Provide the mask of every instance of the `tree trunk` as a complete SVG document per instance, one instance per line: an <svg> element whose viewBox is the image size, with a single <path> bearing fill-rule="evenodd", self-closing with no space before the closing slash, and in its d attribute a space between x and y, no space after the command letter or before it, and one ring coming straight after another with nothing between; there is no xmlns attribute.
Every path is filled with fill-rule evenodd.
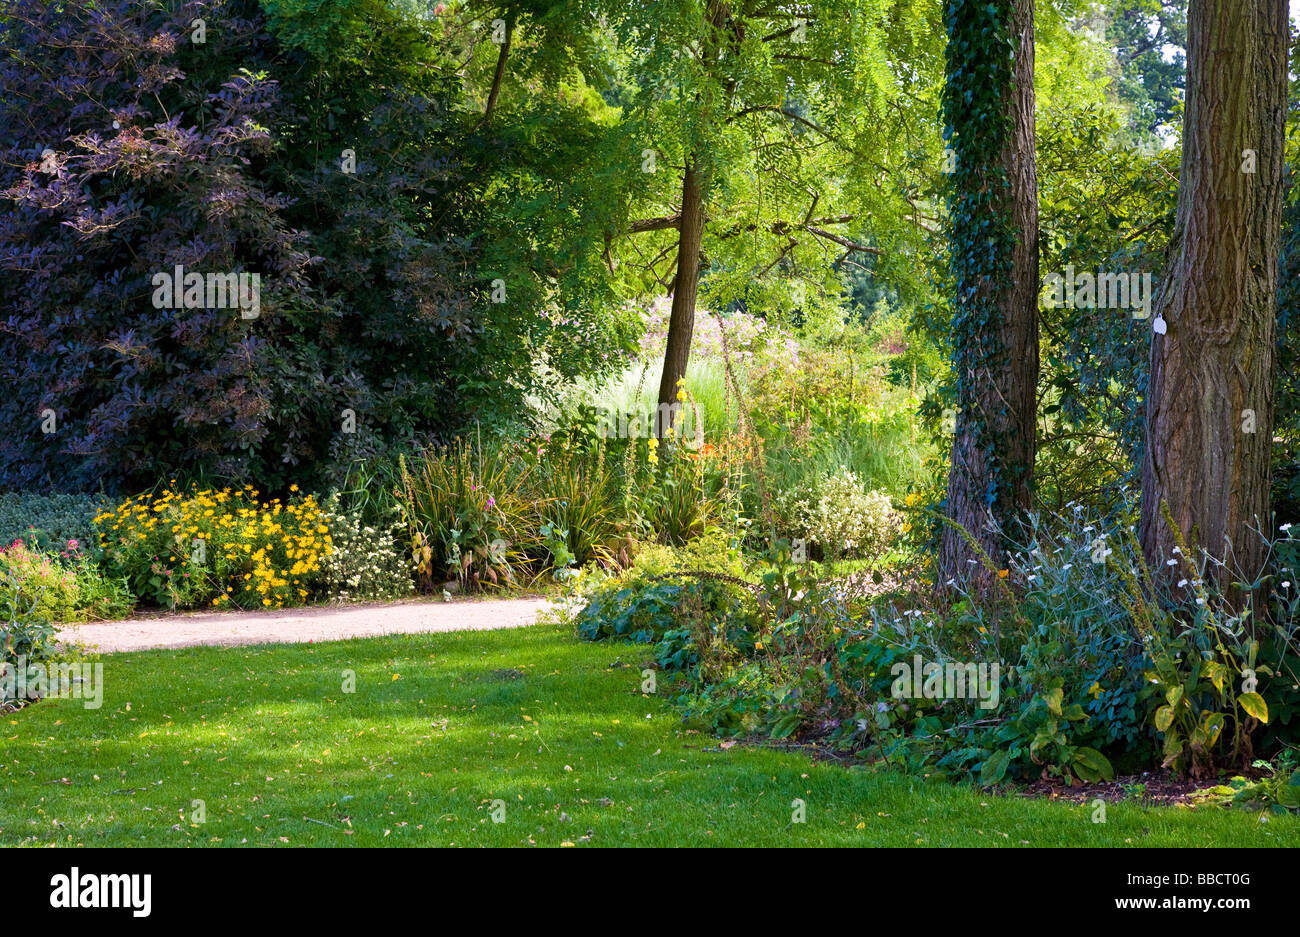
<svg viewBox="0 0 1300 937"><path fill-rule="evenodd" d="M1140 540L1147 561L1155 575L1191 579L1184 565L1167 566L1177 541L1161 510L1163 503L1186 540L1218 557L1231 556L1234 570L1251 580L1264 563L1264 546L1252 527L1269 528L1269 472L1273 419L1273 373L1287 81L1288 11L1286 0L1191 0L1188 12L1188 48L1184 137L1175 230L1156 308L1167 332L1152 337L1143 459Z"/></svg>
<svg viewBox="0 0 1300 937"><path fill-rule="evenodd" d="M988 192L987 180L1000 168L1008 184L1002 195L983 202L983 214L962 216L954 222L971 227L955 236L968 236L1003 217L1009 220L1016 237L1011 251L1009 275L999 284L996 271L990 271L971 284L958 283L958 303L968 303L967 285L981 301L993 301L999 313L997 328L977 338L981 349L955 348L955 360L959 371L958 400L947 493L946 516L964 527L998 567L1005 553L1003 533L1030 506L1035 453L1036 395L1039 365L1037 304L1039 295L1037 181L1035 152L1034 35L1033 0L1011 0L1010 35L1018 41L1004 98L1011 123L1001 150L988 166L958 164L959 181L976 199ZM939 557L940 583L971 580L978 591L987 588L991 575L960 532L945 526ZM983 348L994 352L984 358ZM950 43L965 37L951 36Z"/></svg>
<svg viewBox="0 0 1300 937"><path fill-rule="evenodd" d="M685 377L693 334L704 221L703 199L709 176L707 155L692 151L684 168L676 270L665 357L659 390L655 434L661 437L668 428L664 419L677 401L678 383ZM725 42L734 53L743 38L743 30L733 27L728 37L723 35L730 15L727 6L720 0L707 0L705 8L704 65L706 74L713 74L718 68ZM725 82L722 111L730 113L735 90L735 80ZM706 111L703 128L712 125ZM703 133L696 139L707 139L707 133Z"/></svg>
<svg viewBox="0 0 1300 937"><path fill-rule="evenodd" d="M693 156L684 167L676 269L665 356L658 397L658 403L671 405L677 401L678 383L685 376L693 333L703 227L703 180L696 160ZM667 428L658 424L665 421L656 418L655 435L662 436ZM666 415L662 405L656 414Z"/></svg>
<svg viewBox="0 0 1300 937"><path fill-rule="evenodd" d="M490 119L496 106L501 88L512 39L514 26L514 12L506 12L505 21L505 39L500 48L497 62L485 109L483 120L486 121Z"/></svg>

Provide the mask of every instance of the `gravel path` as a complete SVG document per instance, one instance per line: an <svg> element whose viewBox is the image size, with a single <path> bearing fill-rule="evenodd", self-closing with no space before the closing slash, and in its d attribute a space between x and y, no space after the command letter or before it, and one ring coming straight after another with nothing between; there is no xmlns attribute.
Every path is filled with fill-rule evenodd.
<svg viewBox="0 0 1300 937"><path fill-rule="evenodd" d="M540 612L552 605L546 599L524 598L453 601L449 602L420 600L335 607L294 608L268 612L200 612L131 620L74 625L59 630L59 640L68 643L74 642L105 652L184 647L200 645L223 646L269 643L295 643L398 634L521 627L535 623Z"/></svg>

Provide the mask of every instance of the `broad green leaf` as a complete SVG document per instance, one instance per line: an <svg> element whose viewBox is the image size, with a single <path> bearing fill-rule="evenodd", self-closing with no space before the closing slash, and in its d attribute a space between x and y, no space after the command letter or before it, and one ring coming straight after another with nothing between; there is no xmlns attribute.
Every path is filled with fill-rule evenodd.
<svg viewBox="0 0 1300 937"><path fill-rule="evenodd" d="M993 754L985 761L981 771L981 784L985 786L991 786L1000 782L1004 777L1010 761L1010 753L1006 750L999 750Z"/></svg>
<svg viewBox="0 0 1300 937"><path fill-rule="evenodd" d="M1239 694L1237 701L1247 713L1262 723L1267 724L1269 717L1267 705L1262 696L1255 692Z"/></svg>
<svg viewBox="0 0 1300 937"><path fill-rule="evenodd" d="M1114 770L1108 759L1100 752L1090 747L1083 746L1075 749L1074 762L1074 768L1080 778L1087 781L1112 780L1114 776Z"/></svg>
<svg viewBox="0 0 1300 937"><path fill-rule="evenodd" d="M1159 708L1155 715L1155 725L1158 731L1163 733L1168 731L1173 721L1174 713L1171 706L1166 705Z"/></svg>
<svg viewBox="0 0 1300 937"><path fill-rule="evenodd" d="M1050 712L1059 717L1062 713L1063 691L1060 687L1046 690L1041 694Z"/></svg>

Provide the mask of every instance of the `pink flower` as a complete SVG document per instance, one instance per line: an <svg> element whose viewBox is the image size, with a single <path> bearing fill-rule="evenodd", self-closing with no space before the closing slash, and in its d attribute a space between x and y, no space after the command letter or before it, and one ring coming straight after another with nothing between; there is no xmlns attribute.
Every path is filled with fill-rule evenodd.
<svg viewBox="0 0 1300 937"><path fill-rule="evenodd" d="M487 500L486 506L489 508L494 507L496 503L493 496L489 496Z"/></svg>
<svg viewBox="0 0 1300 937"><path fill-rule="evenodd" d="M78 541L75 538L67 540L67 544L70 549L74 550L78 549L79 545Z"/></svg>

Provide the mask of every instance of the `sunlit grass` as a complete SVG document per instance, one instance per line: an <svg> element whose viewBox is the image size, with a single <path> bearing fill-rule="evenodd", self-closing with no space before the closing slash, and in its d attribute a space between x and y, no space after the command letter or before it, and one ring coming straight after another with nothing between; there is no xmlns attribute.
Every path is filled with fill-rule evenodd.
<svg viewBox="0 0 1300 937"><path fill-rule="evenodd" d="M723 751L717 740L687 731L665 700L641 693L644 646L583 644L547 625L515 630L393 637L315 644L129 653L105 657L106 695L101 710L84 710L78 701L46 701L0 720L0 845L719 845L970 846L1279 845L1300 842L1300 822L1280 816L1263 825L1250 813L1109 805L1106 824L1091 823L1092 808L1015 797L1005 798L892 773L813 762L804 754L739 746ZM791 822L797 798L805 803L806 823ZM504 823L492 822L493 800L504 806ZM347 671L355 672L356 693L343 692ZM202 799L207 822L191 822Z"/></svg>

